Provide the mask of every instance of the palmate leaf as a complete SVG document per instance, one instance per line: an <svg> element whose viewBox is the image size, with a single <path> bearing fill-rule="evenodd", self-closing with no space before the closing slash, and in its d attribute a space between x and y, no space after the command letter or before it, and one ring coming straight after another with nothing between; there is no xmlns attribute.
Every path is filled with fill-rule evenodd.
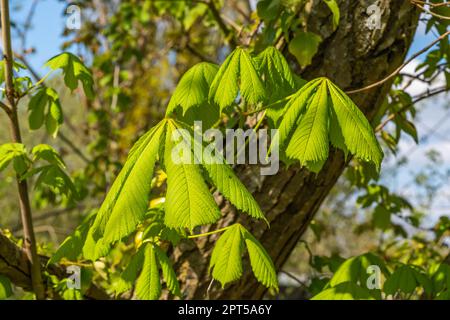
<svg viewBox="0 0 450 320"><path fill-rule="evenodd" d="M63 70L64 77L64 81L67 87L73 91L78 87L78 81L82 81L83 88L85 93L88 98L92 98L94 94L93 93L93 82L92 75L90 71L83 63L78 57L73 54L68 52L65 52L53 57L46 62L45 65L53 70L59 69Z"/></svg>
<svg viewBox="0 0 450 320"><path fill-rule="evenodd" d="M241 227L241 230L243 234L249 255L251 266L257 280L265 286L269 288L272 288L278 291L278 285L277 276L275 271L275 267L270 257L262 245L254 238L252 234L245 229Z"/></svg>
<svg viewBox="0 0 450 320"><path fill-rule="evenodd" d="M146 243L140 247L138 251L133 255L130 261L127 265L114 289L117 295L131 289L134 282L136 281L136 295L143 300L151 300L158 299L161 293L160 269L161 269L163 277L169 291L176 296L181 296L179 284L174 270L170 261L165 252L155 245L151 243Z"/></svg>
<svg viewBox="0 0 450 320"><path fill-rule="evenodd" d="M278 291L278 283L275 268L270 257L261 244L240 224L235 224L227 229L218 240L215 246L211 257L210 266L213 278L219 281L223 286L240 278L243 272L241 259L245 244L249 254L251 266L254 274L258 281L268 288L272 288Z"/></svg>
<svg viewBox="0 0 450 320"><path fill-rule="evenodd" d="M291 158L298 159L307 166L310 163L322 163L327 159L329 150L328 133L328 108L326 83L322 83L318 88L315 94L311 99L307 109L305 112L292 136L291 140L286 150L286 155Z"/></svg>
<svg viewBox="0 0 450 320"><path fill-rule="evenodd" d="M175 143L172 134L177 129L173 123L169 121L166 136L166 140L164 160L167 173L167 190L165 206L165 224L172 228L183 227L189 228L192 231L195 226L204 225L216 222L220 217L220 213L213 197L203 179L199 166L194 163L191 148L185 145L187 142L182 136L177 145L180 149L175 148ZM183 159L184 155L177 153L177 150L188 152L189 160Z"/></svg>
<svg viewBox="0 0 450 320"><path fill-rule="evenodd" d="M348 96L328 79L324 78L319 78L308 83L292 96L286 106L284 115L279 127L278 137L280 147L286 147L286 156L291 159L295 159L312 171L319 172L328 156L330 143L337 148L343 150L346 154L350 152L359 159L368 162L372 162L379 170L383 154L372 128L364 115Z"/></svg>
<svg viewBox="0 0 450 320"><path fill-rule="evenodd" d="M259 72L264 79L265 87L270 96L269 101L273 102L278 100L293 93L295 88L295 84L294 77L286 60L279 50L272 46L269 46L256 57L255 60L259 70Z"/></svg>
<svg viewBox="0 0 450 320"><path fill-rule="evenodd" d="M145 217L149 203L149 196L154 167L157 159L163 160L164 165L167 176L167 191L165 205L164 223L167 227L176 229L187 228L191 231L197 226L215 223L221 216L220 211L205 180L210 181L238 209L256 218L264 219L264 215L250 193L234 174L223 158L219 161L205 160L194 161L194 147L192 131L186 124L167 118L153 128L134 145L122 170L114 182L100 209L86 237L83 249L83 254L86 259L95 260L107 253L111 244L128 236ZM186 163L182 157L185 153L189 159Z"/></svg>
<svg viewBox="0 0 450 320"><path fill-rule="evenodd" d="M244 247L243 239L241 229L239 224L236 224L223 233L216 243L211 256L210 264L210 268L212 271L212 276L224 286L228 283L232 282L238 279L242 276L243 270L241 258Z"/></svg>
<svg viewBox="0 0 450 320"><path fill-rule="evenodd" d="M171 262L164 251L162 251L159 247L155 247L156 255L158 259L159 263L161 267L163 277L167 286L167 289L173 294L177 296L181 297L181 293L179 283L177 279L176 274L174 270Z"/></svg>
<svg viewBox="0 0 450 320"><path fill-rule="evenodd" d="M242 48L237 48L226 59L219 69L210 87L209 96L210 101L218 104L221 110L230 105L235 101L239 93L244 101L249 104L256 105L257 103L265 101L266 97L265 89L256 68L253 60L248 51Z"/></svg>
<svg viewBox="0 0 450 320"><path fill-rule="evenodd" d="M218 66L211 63L203 62L195 65L184 74L178 84L171 98L166 111L166 115L171 115L177 107L181 107L184 115L190 108L197 107L204 105L208 100L208 95L211 84L218 70Z"/></svg>
<svg viewBox="0 0 450 320"><path fill-rule="evenodd" d="M201 164L212 183L228 201L234 205L238 209L248 214L252 217L258 219L266 219L258 204L246 187L235 174L224 158L221 153L214 148L202 153L201 159L196 157L197 162ZM181 128L185 129L183 138L187 141L192 141L194 149L201 150L205 147L193 138L194 134L192 129L184 125L180 124Z"/></svg>
<svg viewBox="0 0 450 320"><path fill-rule="evenodd" d="M183 167L184 171L178 168L177 172L186 171L186 175L189 171L198 178L202 167L210 180L212 185L216 186L220 193L238 209L257 219L265 219L265 218L259 206L251 194L237 177L220 153L216 152L202 152L201 158L191 150L202 150L202 145L194 139L194 134L192 129L185 125L179 122L173 122L174 126L172 130L177 129L180 136L177 146L189 153L189 159L197 164L174 165L178 167ZM168 188L166 204L166 218L165 222L168 226L193 228L198 225L215 222L220 216L217 206L214 201L214 211L211 207L208 211L200 209L203 206L212 207L210 192L205 187L202 183L198 182L196 178L190 178L191 182L183 183L183 174L171 174L168 169L172 167L172 164L167 164L168 158L173 155L166 153L165 160L168 173ZM194 206L190 211L188 207L189 201L184 200L184 204L177 207L174 203L172 212L167 212L173 201L178 198L180 201L187 196L193 197L193 200L197 201L197 196L202 198L200 207ZM173 148L173 142L167 140L166 144L167 152ZM192 191L197 189L188 184L199 183L198 190L202 192ZM178 187L178 194L174 194L172 201L170 195L173 189L175 193ZM188 216L185 212L192 212L196 214ZM186 220L189 216L192 219L191 224ZM179 187L171 186L175 183L180 185ZM166 141L170 135L166 134ZM184 194L179 190L186 190ZM174 181L169 177L174 177ZM182 220L183 225L179 225Z"/></svg>
<svg viewBox="0 0 450 320"><path fill-rule="evenodd" d="M166 122L162 121L141 138L139 140L132 149L123 168L114 182L98 213L91 229L91 236L95 242L102 238L101 246L106 245L121 239L131 233L144 216L148 206L148 197L150 190L154 167L158 156L159 148L165 130ZM91 252L85 252L88 256L95 257L91 250L87 250ZM90 249L94 249L95 247L89 246Z"/></svg>
<svg viewBox="0 0 450 320"><path fill-rule="evenodd" d="M147 244L144 249L144 261L141 273L138 278L136 284L136 294L139 299L144 300L154 300L158 299L161 293L161 287L158 262L157 260L155 248L153 244Z"/></svg>

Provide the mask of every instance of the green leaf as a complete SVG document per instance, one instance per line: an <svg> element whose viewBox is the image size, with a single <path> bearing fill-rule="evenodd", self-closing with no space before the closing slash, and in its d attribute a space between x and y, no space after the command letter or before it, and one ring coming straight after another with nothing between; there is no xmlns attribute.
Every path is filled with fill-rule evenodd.
<svg viewBox="0 0 450 320"><path fill-rule="evenodd" d="M131 257L131 259L122 273L118 282L114 287L116 295L122 293L131 289L139 274L143 265L144 261L144 252L146 248L145 245L140 247L136 253Z"/></svg>
<svg viewBox="0 0 450 320"><path fill-rule="evenodd" d="M0 172L4 170L8 166L11 161L24 164L27 162L27 153L26 149L24 145L20 143L9 143L0 145ZM15 171L20 174L24 172L23 168L24 169L21 165L17 168L20 172ZM15 163L15 170L17 166Z"/></svg>
<svg viewBox="0 0 450 320"><path fill-rule="evenodd" d="M192 231L195 226L204 225L216 222L220 217L220 213L216 204L207 186L204 181L200 171L198 165L194 164L190 141L181 135L176 137L179 132L174 122L169 122L166 137L166 142L164 160L167 173L167 190L165 206L165 224L170 227L184 227L188 228ZM187 160L182 158L188 156L190 163L185 163ZM179 151L188 153L182 155ZM179 139L175 144L174 138Z"/></svg>
<svg viewBox="0 0 450 320"><path fill-rule="evenodd" d="M327 159L329 150L328 133L328 123L329 119L326 83L323 82L318 88L316 94L311 98L306 111L293 135L289 144L286 150L286 155L290 158L299 160L302 165L309 167L309 163L322 163Z"/></svg>
<svg viewBox="0 0 450 320"><path fill-rule="evenodd" d="M142 271L136 283L136 294L139 299L144 300L154 300L158 299L161 293L161 287L158 263L154 246L153 244L146 244L144 251L144 257L145 255Z"/></svg>
<svg viewBox="0 0 450 320"><path fill-rule="evenodd" d="M210 86L218 70L218 66L211 63L202 62L195 65L184 74L178 84L171 98L166 111L166 115L170 115L179 105L182 109L184 114L190 109L194 107L199 107L205 104L208 100L208 95Z"/></svg>
<svg viewBox="0 0 450 320"><path fill-rule="evenodd" d="M278 291L278 283L276 271L275 267L269 255L261 244L256 239L252 234L242 227L241 226L241 231L243 235L247 248L249 255L251 266L254 274L258 281L268 288L272 288Z"/></svg>
<svg viewBox="0 0 450 320"><path fill-rule="evenodd" d="M63 114L58 93L54 89L47 87L40 87L37 92L31 98L28 106L29 114L28 116L29 126L31 130L37 130L42 126L45 121L47 132L54 137L56 137L59 128L63 122Z"/></svg>
<svg viewBox="0 0 450 320"><path fill-rule="evenodd" d="M240 225L236 223L224 232L216 243L211 258L210 265L210 269L212 269L212 276L221 283L223 288L228 283L232 282L238 279L242 276L243 271L241 257L244 249L243 238Z"/></svg>
<svg viewBox="0 0 450 320"><path fill-rule="evenodd" d="M279 125L278 138L280 148L286 147L287 158L299 160L301 164L314 172L319 172L328 156L329 148L329 143L342 150L346 153L350 152L361 160L374 163L379 171L383 154L372 128L362 112L356 106L343 92L327 79L319 78L308 83L292 96L286 106L284 115Z"/></svg>
<svg viewBox="0 0 450 320"><path fill-rule="evenodd" d="M330 281L330 286L334 287L342 283L349 282L355 283L365 287L369 276L368 269L369 266L374 265L378 266L384 275L390 275L386 267L384 262L379 257L371 253L367 253L362 255L350 258L341 264L335 273Z"/></svg>
<svg viewBox="0 0 450 320"><path fill-rule="evenodd" d="M410 294L414 292L417 287L423 287L426 292L431 292L431 283L427 276L418 268L414 266L408 265L402 265L395 270L389 278L385 281L383 289L385 293L389 295L393 295L399 291L406 294Z"/></svg>
<svg viewBox="0 0 450 320"><path fill-rule="evenodd" d="M313 58L317 52L320 44L322 40L320 36L314 33L308 32L301 32L295 36L289 43L289 47L288 48L290 53L294 55L301 66L305 67L311 64Z"/></svg>
<svg viewBox="0 0 450 320"><path fill-rule="evenodd" d="M33 161L36 161L40 159L46 160L49 163L58 166L65 169L65 165L63 160L57 151L52 147L46 144L39 144L34 147L31 152L34 156Z"/></svg>
<svg viewBox="0 0 450 320"><path fill-rule="evenodd" d="M330 81L328 79L328 85L333 107L337 117L338 124L341 129L345 144L349 151L358 158L367 162L373 162L379 171L383 155L381 148L375 136L373 129L367 119L361 111L345 93Z"/></svg>
<svg viewBox="0 0 450 320"><path fill-rule="evenodd" d="M260 79L253 60L247 50L241 48L237 48L226 59L219 69L211 85L209 93L209 100L219 105L221 110L233 104L238 96L239 92L242 98L246 103L255 105L266 100L266 95L264 85Z"/></svg>
<svg viewBox="0 0 450 320"><path fill-rule="evenodd" d="M327 5L331 11L333 15L333 27L334 31L339 25L340 17L340 10L336 0L324 0Z"/></svg>
<svg viewBox="0 0 450 320"><path fill-rule="evenodd" d="M278 291L278 283L275 268L269 255L258 241L240 224L236 224L231 226L224 232L216 243L211 257L210 266L213 278L219 281L223 286L238 279L242 276L243 269L241 260L245 242L249 254L250 262L253 272L258 281L268 288L272 288Z"/></svg>
<svg viewBox="0 0 450 320"><path fill-rule="evenodd" d="M337 286L324 290L315 296L310 300L375 300L371 295L369 290L365 288L359 286L351 282L341 282Z"/></svg>
<svg viewBox="0 0 450 320"><path fill-rule="evenodd" d="M31 97L28 106L29 114L28 116L29 126L31 130L36 130L40 128L44 124L45 114L45 109L48 103L48 97L46 93L46 88L42 87Z"/></svg>
<svg viewBox="0 0 450 320"><path fill-rule="evenodd" d="M295 84L294 77L284 56L275 47L269 46L255 58L260 74L264 79L266 91L271 94L270 95L269 101L272 102L276 101L294 92Z"/></svg>
<svg viewBox="0 0 450 320"><path fill-rule="evenodd" d="M59 69L63 70L64 77L64 81L67 87L73 91L78 87L78 81L82 81L83 88L85 93L88 98L93 98L93 82L92 75L90 71L83 63L78 57L73 54L68 52L64 52L48 60L44 65L54 70Z"/></svg>
<svg viewBox="0 0 450 320"><path fill-rule="evenodd" d="M9 279L5 276L0 274L0 300L4 300L11 296L13 294L12 289L11 283Z"/></svg>
<svg viewBox="0 0 450 320"><path fill-rule="evenodd" d="M382 205L378 205L375 209L373 213L373 220L375 227L376 227L382 230L385 230L390 227L391 223L391 213L386 207Z"/></svg>
<svg viewBox="0 0 450 320"><path fill-rule="evenodd" d="M104 244L108 244L121 239L131 233L144 216L148 206L148 198L151 187L151 183L154 167L158 156L159 148L163 135L166 122L162 121L142 137L139 140L133 147L123 168L114 182L103 203L99 211L92 227L94 240L98 240L104 236Z"/></svg>
<svg viewBox="0 0 450 320"><path fill-rule="evenodd" d="M81 254L86 239L90 224L95 216L91 214L85 218L82 222L69 237L67 237L59 247L56 252L52 255L47 264L51 264L59 262L63 257L71 261L76 261Z"/></svg>
<svg viewBox="0 0 450 320"><path fill-rule="evenodd" d="M177 279L176 274L173 268L172 264L164 251L162 251L159 247L155 247L156 255L160 264L162 271L163 277L166 283L167 287L170 291L173 294L179 297L181 297L181 293L178 280Z"/></svg>
<svg viewBox="0 0 450 320"><path fill-rule="evenodd" d="M257 13L259 17L267 22L271 21L275 19L281 6L281 1L279 0L262 0L257 3Z"/></svg>
<svg viewBox="0 0 450 320"><path fill-rule="evenodd" d="M221 153L215 149L210 152L202 152L202 159L196 158L196 161L202 165L211 181L214 186L216 186L220 193L238 209L257 219L265 219L264 215L261 210L258 204L242 182L240 180L234 173L232 169L226 162ZM189 134L184 136L185 141L191 141L195 148L199 150L205 146L198 144L200 143L193 138L194 133L190 128L183 126Z"/></svg>

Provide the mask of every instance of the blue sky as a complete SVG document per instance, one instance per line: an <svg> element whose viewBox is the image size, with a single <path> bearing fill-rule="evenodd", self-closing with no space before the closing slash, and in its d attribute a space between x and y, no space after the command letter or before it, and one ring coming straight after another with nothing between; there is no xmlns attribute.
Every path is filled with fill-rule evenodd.
<svg viewBox="0 0 450 320"><path fill-rule="evenodd" d="M418 126L419 136L426 139L417 147L411 139L404 139L401 144L399 155L409 157L409 164L399 169L399 174L395 178L385 177L384 183L400 193L404 193L415 198L410 193L415 191L410 189L411 185L410 181L414 174L426 164L425 153L431 149L440 150L443 155L444 165L441 170L450 170L450 137L450 130L449 95L421 104L423 111L420 116ZM40 0L33 20L33 27L29 34L27 47L35 47L36 53L28 57L33 67L43 74L41 66L51 57L61 52L60 46L64 39L61 34L66 21L65 10L65 4L55 0ZM409 54L416 52L433 41L436 37L431 33L425 36L425 28L423 23L419 28ZM447 184L437 195L440 199L435 214L441 214L450 212L450 189ZM26 15L31 4L32 0L14 0L12 7L21 6L22 10L12 11L12 21L24 22ZM416 65L426 56L424 54L406 68L408 72L413 73ZM411 94L417 94L427 88L418 84L412 87ZM392 165L399 158L391 158L386 161L386 165ZM440 125L431 136L427 138L429 134L436 125ZM20 45L16 38L14 46Z"/></svg>

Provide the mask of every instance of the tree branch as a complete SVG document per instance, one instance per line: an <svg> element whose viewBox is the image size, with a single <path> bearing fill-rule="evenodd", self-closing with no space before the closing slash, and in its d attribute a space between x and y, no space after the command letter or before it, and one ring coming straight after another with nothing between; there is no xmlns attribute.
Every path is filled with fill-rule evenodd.
<svg viewBox="0 0 450 320"><path fill-rule="evenodd" d="M7 276L10 281L15 285L27 291L33 290L32 281L31 282L30 262L27 256L23 249L19 247L0 231L0 274ZM49 258L45 256L39 256L40 264L43 270L45 269L49 274L57 276L61 280L67 277L67 274L65 269L58 265L52 265L45 267ZM111 296L106 293L103 289L91 283L90 287L85 291L84 295L85 299L103 300L111 299ZM59 297L58 293L51 287L47 287L46 290L50 297ZM41 281L42 288L45 288L45 282Z"/></svg>
<svg viewBox="0 0 450 320"><path fill-rule="evenodd" d="M45 299L45 292L42 280L41 268L37 252L36 241L33 226L31 208L29 198L27 181L21 179L18 173L16 179L18 188L20 212L23 227L25 251L30 263L31 278L33 290L37 299ZM10 103L10 107L11 111L9 115L10 120L11 134L13 142L18 143L22 143L19 121L18 119L16 93L14 88L13 77L13 56L10 29L9 6L8 0L1 0L0 4L1 10L1 18L2 34L3 50L5 62L5 76L6 82L5 87L6 91L6 95Z"/></svg>
<svg viewBox="0 0 450 320"><path fill-rule="evenodd" d="M385 83L396 76L397 74L401 72L402 69L416 58L424 53L430 49L439 42L447 37L450 33L450 31L447 31L447 32L443 34L438 38L430 44L416 53L412 56L405 62L396 69L395 71L385 78L370 85L360 89L352 90L345 92L348 94L353 94L361 92L375 88Z"/></svg>

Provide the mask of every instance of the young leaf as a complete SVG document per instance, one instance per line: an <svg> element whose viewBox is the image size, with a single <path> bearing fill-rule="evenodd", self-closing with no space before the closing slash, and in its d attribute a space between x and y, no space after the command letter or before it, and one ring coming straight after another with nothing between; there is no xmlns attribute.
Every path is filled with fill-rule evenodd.
<svg viewBox="0 0 450 320"><path fill-rule="evenodd" d="M199 107L205 104L208 100L208 95L210 86L218 70L218 66L211 63L202 62L195 65L184 74L178 84L171 98L166 111L166 115L170 115L179 105L182 109L184 114L190 109L194 107Z"/></svg>
<svg viewBox="0 0 450 320"><path fill-rule="evenodd" d="M278 282L275 267L270 257L262 245L254 238L252 234L242 227L241 229L247 248L249 255L251 266L254 274L258 281L268 288L272 288L278 291Z"/></svg>
<svg viewBox="0 0 450 320"><path fill-rule="evenodd" d="M202 152L202 159L195 158L199 164L200 163L205 170L213 185L217 187L221 194L228 200L238 209L247 213L254 218L259 219L265 219L264 215L261 210L258 204L245 186L234 173L233 171L221 154L215 150L215 152ZM193 138L193 131L189 128L185 126L182 126L188 134L183 137L187 141L192 141L194 148L198 148L200 151L203 146Z"/></svg>
<svg viewBox="0 0 450 320"><path fill-rule="evenodd" d="M227 229L221 236L217 242L212 253L210 264L213 278L219 281L223 286L240 278L243 272L241 259L245 242L249 254L251 266L257 280L265 286L272 289L278 290L278 283L275 268L271 259L260 243L240 224L235 224Z"/></svg>
<svg viewBox="0 0 450 320"><path fill-rule="evenodd" d="M219 105L221 110L230 105L235 101L238 96L239 92L245 102L255 105L259 102L263 102L266 98L266 94L264 86L260 79L253 60L250 55L245 49L237 48L226 59L219 69L212 83L209 93L209 100Z"/></svg>
<svg viewBox="0 0 450 320"><path fill-rule="evenodd" d="M274 102L293 93L295 87L295 83L293 75L285 58L275 47L269 46L255 58L259 71L265 82L266 91L271 93L270 94L269 102Z"/></svg>
<svg viewBox="0 0 450 320"><path fill-rule="evenodd" d="M154 246L153 244L147 244L144 249L144 262L143 266L142 271L137 281L136 286L136 294L139 299L144 300L154 300L158 299L161 293L161 287L158 263Z"/></svg>
<svg viewBox="0 0 450 320"><path fill-rule="evenodd" d="M372 128L366 117L347 95L328 79L327 83L332 102L333 108L336 114L338 124L341 129L345 144L349 151L358 158L367 162L373 162L379 170L383 156L383 153Z"/></svg>
<svg viewBox="0 0 450 320"><path fill-rule="evenodd" d="M141 246L135 254L131 258L131 259L122 273L118 282L114 287L116 294L122 293L131 289L139 274L143 265L144 261L144 252L146 248L145 246Z"/></svg>
<svg viewBox="0 0 450 320"><path fill-rule="evenodd" d="M173 294L179 297L181 297L181 293L178 280L177 279L176 274L169 259L164 251L162 251L159 247L155 247L156 256L157 256L162 271L163 277L166 283L167 287L170 291Z"/></svg>
<svg viewBox="0 0 450 320"><path fill-rule="evenodd" d="M295 94L291 97L285 108L285 113L279 127L278 137L280 147L287 145L286 154L288 158L297 160L313 172L319 172L328 156L329 142L346 153L350 152L359 159L375 164L379 171L383 154L372 128L364 115L348 97L328 79L321 78L310 82L304 86Z"/></svg>
<svg viewBox="0 0 450 320"><path fill-rule="evenodd" d="M307 166L310 163L322 163L327 159L329 150L328 133L328 107L326 83L322 83L318 88L317 91L308 104L307 109L292 137L290 142L286 150L286 154L289 158L298 159L303 164Z"/></svg>
<svg viewBox="0 0 450 320"><path fill-rule="evenodd" d="M216 222L220 217L220 213L216 204L204 181L198 166L193 163L193 157L191 148L188 141L182 136L175 137L178 132L174 122L169 122L166 137L166 142L164 160L167 173L167 190L165 206L165 224L170 227L184 227L188 228L192 231L195 226L203 225ZM181 154L177 153L178 147L180 151L187 152L191 163L186 163ZM176 144L173 140L174 137L180 139Z"/></svg>
<svg viewBox="0 0 450 320"><path fill-rule="evenodd" d="M221 283L223 287L228 283L232 282L240 278L243 271L241 257L244 249L241 228L239 224L235 224L222 234L218 241L216 243L211 258L210 265L210 269L212 269L212 276Z"/></svg>
<svg viewBox="0 0 450 320"><path fill-rule="evenodd" d="M154 167L157 159L160 142L161 142L166 124L162 121L141 138L139 140L132 149L123 168L114 182L99 211L92 227L94 240L98 240L104 236L104 243L107 244L121 239L131 233L144 216L148 206L148 195L150 191Z"/></svg>
<svg viewBox="0 0 450 320"><path fill-rule="evenodd" d="M78 87L78 81L82 81L83 88L85 93L88 98L93 98L93 81L91 72L89 70L78 57L73 54L68 52L65 52L53 57L47 61L45 65L53 70L62 69L64 74L64 81L67 87L73 91Z"/></svg>

